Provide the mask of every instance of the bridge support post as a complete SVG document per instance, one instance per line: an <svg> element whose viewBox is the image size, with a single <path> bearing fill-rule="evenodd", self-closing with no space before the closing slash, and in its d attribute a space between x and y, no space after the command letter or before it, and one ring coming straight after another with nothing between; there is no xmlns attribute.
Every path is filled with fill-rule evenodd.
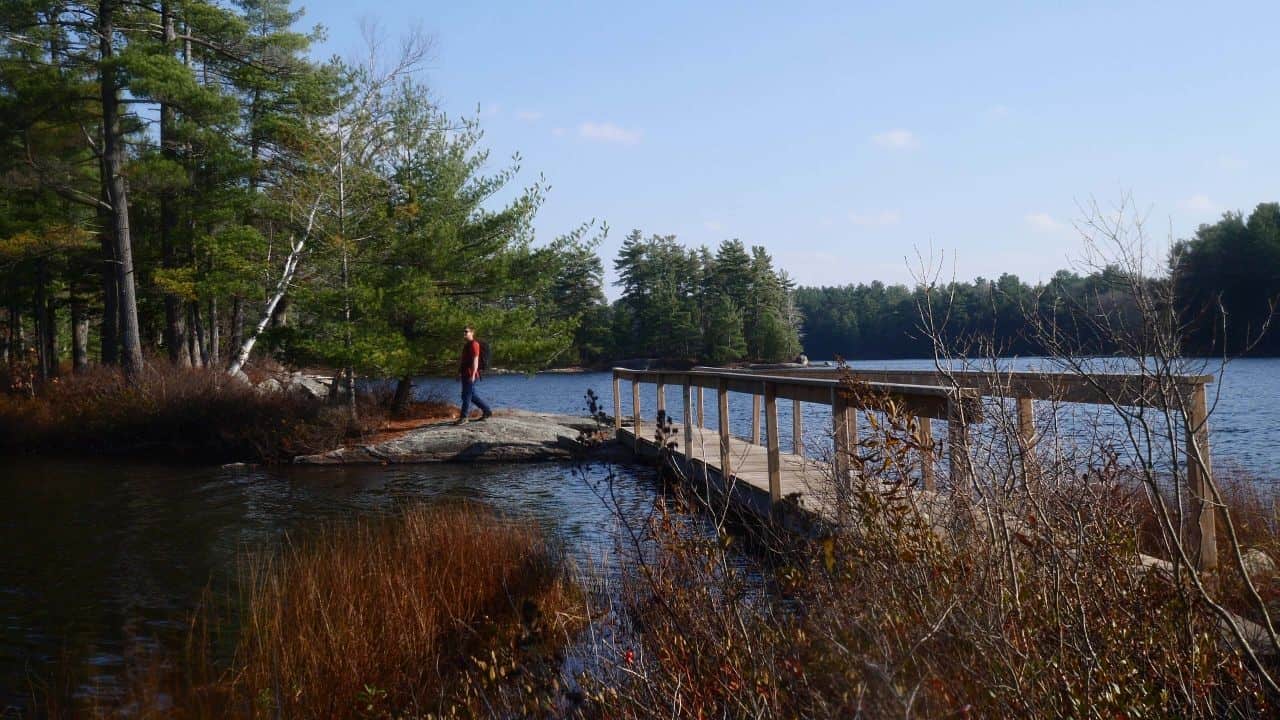
<svg viewBox="0 0 1280 720"><path fill-rule="evenodd" d="M974 479L971 460L969 456L969 443L967 419L965 415L963 403L953 396L947 403L948 437L948 447L951 483L954 489L971 484Z"/></svg>
<svg viewBox="0 0 1280 720"><path fill-rule="evenodd" d="M753 392L752 397L752 411L751 442L757 445L761 444L761 436L760 432L761 418L761 394L758 392Z"/></svg>
<svg viewBox="0 0 1280 720"><path fill-rule="evenodd" d="M634 451L638 453L639 451L641 439L641 423L640 386L638 377L633 375L632 380L633 428Z"/></svg>
<svg viewBox="0 0 1280 720"><path fill-rule="evenodd" d="M1204 384L1197 384L1186 397L1186 456L1188 489L1191 497L1191 517L1189 521L1184 520L1184 541L1189 551L1195 553L1198 569L1203 571L1215 569L1218 564L1218 553L1216 539L1216 509L1211 486L1213 482L1209 438L1207 402Z"/></svg>
<svg viewBox="0 0 1280 720"><path fill-rule="evenodd" d="M1018 440L1025 479L1027 483L1038 483L1040 474L1035 449L1037 439L1034 418L1034 400L1029 397L1017 397Z"/></svg>
<svg viewBox="0 0 1280 720"><path fill-rule="evenodd" d="M918 417L917 436L916 440L919 447L922 488L931 492L936 489L935 470L934 466L935 458L931 422L930 417Z"/></svg>
<svg viewBox="0 0 1280 720"><path fill-rule="evenodd" d="M728 379L720 377L717 384L718 426L720 442L720 453L722 477L723 482L726 487L730 485L732 472L731 463L731 457L728 402Z"/></svg>
<svg viewBox="0 0 1280 720"><path fill-rule="evenodd" d="M767 460L769 488L771 504L776 504L782 500L781 482L780 443L777 410L777 389L775 384L770 382L764 385L765 418L767 435Z"/></svg>
<svg viewBox="0 0 1280 720"><path fill-rule="evenodd" d="M615 370L612 378L614 421L615 430L622 428L620 384L620 379Z"/></svg>
<svg viewBox="0 0 1280 720"><path fill-rule="evenodd" d="M793 454L800 458L805 458L805 448L803 436L803 421L801 400L795 399L792 405Z"/></svg>
<svg viewBox="0 0 1280 720"><path fill-rule="evenodd" d="M852 437L850 417L852 414L846 398L839 388L833 388L831 392L831 401L834 443L833 450L833 461L832 465L837 483L843 484L848 482L850 478L850 455L852 446L851 441Z"/></svg>
<svg viewBox="0 0 1280 720"><path fill-rule="evenodd" d="M686 374L682 387L682 392L684 440L684 445L683 449L686 460L686 473L691 479L692 475L692 454L693 434L690 378Z"/></svg>

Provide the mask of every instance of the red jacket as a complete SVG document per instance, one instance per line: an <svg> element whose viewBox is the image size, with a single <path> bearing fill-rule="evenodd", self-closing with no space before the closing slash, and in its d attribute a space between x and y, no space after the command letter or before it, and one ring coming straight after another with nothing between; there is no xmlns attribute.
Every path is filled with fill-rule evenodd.
<svg viewBox="0 0 1280 720"><path fill-rule="evenodd" d="M476 368L476 374L474 379L478 380L480 376L478 365L478 360L481 354L481 347L479 341L474 340L464 343L461 354L459 364L459 377L462 379L469 379L472 368Z"/></svg>

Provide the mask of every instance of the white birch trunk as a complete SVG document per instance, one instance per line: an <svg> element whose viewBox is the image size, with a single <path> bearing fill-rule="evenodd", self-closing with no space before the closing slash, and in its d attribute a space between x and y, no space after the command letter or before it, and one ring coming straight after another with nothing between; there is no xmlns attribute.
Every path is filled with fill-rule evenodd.
<svg viewBox="0 0 1280 720"><path fill-rule="evenodd" d="M258 338L268 325L276 308L287 292L295 274L313 229L323 194L318 194L310 211L305 231L300 239L290 238L290 251L274 291L267 302L260 320L244 340L228 370L231 375L237 375L249 358Z"/></svg>

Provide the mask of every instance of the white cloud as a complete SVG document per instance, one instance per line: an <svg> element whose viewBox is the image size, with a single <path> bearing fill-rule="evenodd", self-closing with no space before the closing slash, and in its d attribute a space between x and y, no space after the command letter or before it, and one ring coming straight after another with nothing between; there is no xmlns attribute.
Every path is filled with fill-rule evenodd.
<svg viewBox="0 0 1280 720"><path fill-rule="evenodd" d="M563 137L567 132L566 128L560 127L556 127L551 130L552 135L558 137Z"/></svg>
<svg viewBox="0 0 1280 720"><path fill-rule="evenodd" d="M879 227L893 225L897 224L900 220L901 216L899 212L895 210L886 210L882 211L865 213L854 211L848 214L849 220L855 225L863 227Z"/></svg>
<svg viewBox="0 0 1280 720"><path fill-rule="evenodd" d="M514 113L517 119L527 122L535 122L541 119L544 115L541 111L527 110L521 110Z"/></svg>
<svg viewBox="0 0 1280 720"><path fill-rule="evenodd" d="M606 122L599 123L593 122L583 122L578 127L578 135L583 138L596 141L630 145L636 145L641 141L642 131L627 129L612 123Z"/></svg>
<svg viewBox="0 0 1280 720"><path fill-rule="evenodd" d="M1213 213L1219 210L1218 206L1206 194L1195 194L1182 203L1186 209L1196 212L1205 213Z"/></svg>
<svg viewBox="0 0 1280 720"><path fill-rule="evenodd" d="M1061 230L1064 226L1059 222L1054 219L1047 213L1040 212L1026 215L1025 220L1028 225L1035 230L1043 232L1055 232Z"/></svg>
<svg viewBox="0 0 1280 720"><path fill-rule="evenodd" d="M891 149L913 149L919 146L919 141L911 131L904 129L891 129L872 136L872 141L878 146Z"/></svg>

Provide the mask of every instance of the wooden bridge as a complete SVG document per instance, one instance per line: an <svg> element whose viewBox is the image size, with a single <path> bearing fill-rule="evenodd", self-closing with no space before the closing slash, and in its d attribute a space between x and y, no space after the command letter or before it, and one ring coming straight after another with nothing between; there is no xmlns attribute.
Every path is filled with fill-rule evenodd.
<svg viewBox="0 0 1280 720"><path fill-rule="evenodd" d="M857 443L859 409L880 409L889 402L916 418L920 490L929 494L936 490L933 421L946 421L946 456L951 488L968 487L973 478L970 439L973 425L982 421L983 400L992 397L1016 401L1018 452L1023 453L1026 467L1034 467L1035 430L1034 411L1036 401L1164 407L1178 401L1186 415L1186 468L1192 519L1183 532L1198 551L1201 569L1217 567L1215 521L1205 468L1210 468L1205 385L1213 381L1213 375L1176 377L1176 398L1170 399L1152 380L1130 375L1095 375L1087 377L1060 373L1020 372L1001 373L870 370L781 369L758 371L697 368L687 371L645 371L613 369L613 399L616 436L640 454L658 453L656 416L667 409L668 386L679 387L683 424L672 427L677 446L670 456L686 477L703 480L742 510L789 525L798 520L793 514L824 516L831 511L812 490L825 480L848 477L850 452ZM801 402L830 406L832 445L828 460L806 456ZM750 395L752 405L750 438L738 438L731 432L730 393ZM791 448L782 448L778 412L778 401L791 401ZM623 424L622 381L631 385L631 425ZM708 429L705 399L707 389L714 393L716 430ZM641 396L643 384L656 388L647 421ZM785 497L795 500L780 506Z"/></svg>

